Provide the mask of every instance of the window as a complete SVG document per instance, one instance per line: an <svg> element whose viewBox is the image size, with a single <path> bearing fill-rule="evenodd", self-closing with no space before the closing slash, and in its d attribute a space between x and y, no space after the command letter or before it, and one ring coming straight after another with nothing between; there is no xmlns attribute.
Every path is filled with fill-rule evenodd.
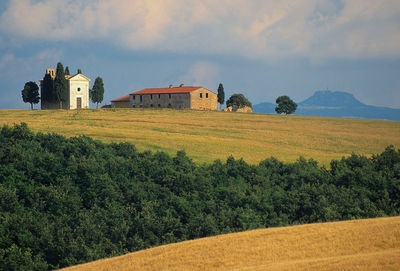
<svg viewBox="0 0 400 271"><path fill-rule="evenodd" d="M133 108L135 108L135 105L132 105Z"/></svg>
<svg viewBox="0 0 400 271"><path fill-rule="evenodd" d="M151 104L150 107L153 107L153 104Z"/></svg>
<svg viewBox="0 0 400 271"><path fill-rule="evenodd" d="M171 94L169 94L169 99L171 99Z"/></svg>
<svg viewBox="0 0 400 271"><path fill-rule="evenodd" d="M150 94L150 98L152 101L153 97L152 94Z"/></svg>
<svg viewBox="0 0 400 271"><path fill-rule="evenodd" d="M80 90L81 92L81 88L77 88L78 93Z"/></svg>
<svg viewBox="0 0 400 271"><path fill-rule="evenodd" d="M200 98L202 98L202 93L200 93Z"/></svg>
<svg viewBox="0 0 400 271"><path fill-rule="evenodd" d="M206 93L206 98L208 98L208 93Z"/></svg>
<svg viewBox="0 0 400 271"><path fill-rule="evenodd" d="M133 97L133 100L135 100L136 95L131 96Z"/></svg>
<svg viewBox="0 0 400 271"><path fill-rule="evenodd" d="M140 102L142 102L142 95L140 95Z"/></svg>
<svg viewBox="0 0 400 271"><path fill-rule="evenodd" d="M159 103L158 105L159 109L161 106Z"/></svg>
<svg viewBox="0 0 400 271"><path fill-rule="evenodd" d="M158 96L159 100L161 96L159 93Z"/></svg>

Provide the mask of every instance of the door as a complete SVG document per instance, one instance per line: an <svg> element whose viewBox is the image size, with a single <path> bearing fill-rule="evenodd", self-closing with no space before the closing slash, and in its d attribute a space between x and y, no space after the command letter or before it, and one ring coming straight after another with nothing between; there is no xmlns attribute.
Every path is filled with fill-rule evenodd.
<svg viewBox="0 0 400 271"><path fill-rule="evenodd" d="M81 109L82 107L82 98L81 97L77 97L77 109Z"/></svg>

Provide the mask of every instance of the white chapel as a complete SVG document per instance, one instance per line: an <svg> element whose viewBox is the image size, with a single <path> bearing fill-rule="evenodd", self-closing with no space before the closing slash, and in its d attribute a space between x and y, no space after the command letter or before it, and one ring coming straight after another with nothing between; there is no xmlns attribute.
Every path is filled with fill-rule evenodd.
<svg viewBox="0 0 400 271"><path fill-rule="evenodd" d="M64 75L67 81L68 89L68 96L67 101L62 104L62 109L79 109L90 108L89 101L89 87L90 79L82 74L79 73L74 75ZM60 107L59 102L50 102L41 100L41 109L59 109ZM55 80L55 70L50 68L46 70L46 74L49 74L52 79ZM41 91L43 91L43 85L42 87L43 78L41 81Z"/></svg>

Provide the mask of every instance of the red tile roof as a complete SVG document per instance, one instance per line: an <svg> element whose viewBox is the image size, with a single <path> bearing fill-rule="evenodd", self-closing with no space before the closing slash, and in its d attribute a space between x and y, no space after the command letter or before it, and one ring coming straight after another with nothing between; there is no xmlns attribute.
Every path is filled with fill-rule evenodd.
<svg viewBox="0 0 400 271"><path fill-rule="evenodd" d="M134 92L131 93L131 95L138 94L160 94L179 93L189 93L203 87L184 86L181 87L177 87L159 88L149 88L141 90Z"/></svg>
<svg viewBox="0 0 400 271"><path fill-rule="evenodd" d="M113 100L110 102L129 102L130 98L130 95L127 95Z"/></svg>

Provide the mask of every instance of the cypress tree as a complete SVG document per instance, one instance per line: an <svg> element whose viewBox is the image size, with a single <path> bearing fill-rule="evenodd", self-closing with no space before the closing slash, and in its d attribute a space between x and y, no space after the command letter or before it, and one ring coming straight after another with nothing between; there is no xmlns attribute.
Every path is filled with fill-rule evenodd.
<svg viewBox="0 0 400 271"><path fill-rule="evenodd" d="M66 102L68 97L67 88L67 81L65 78L64 70L63 66L61 62L60 61L57 65L55 80L54 80L55 100L57 102L59 102L59 108L62 109L63 107L63 102Z"/></svg>
<svg viewBox="0 0 400 271"><path fill-rule="evenodd" d="M65 71L65 75L70 75L69 67L67 66L66 65Z"/></svg>
<svg viewBox="0 0 400 271"><path fill-rule="evenodd" d="M96 103L96 108L98 108L98 104L103 101L104 93L104 86L103 81L101 77L97 77L95 80L93 88L90 92L90 97L93 103Z"/></svg>
<svg viewBox="0 0 400 271"><path fill-rule="evenodd" d="M223 83L220 83L218 89L218 95L217 93L218 101L219 105L220 103L220 108L222 105L223 104L224 104L225 95L224 92L224 88L222 84Z"/></svg>
<svg viewBox="0 0 400 271"><path fill-rule="evenodd" d="M41 94L41 98L43 102L51 102L55 100L54 89L54 80L52 79L50 74L45 74L45 75L42 82Z"/></svg>

